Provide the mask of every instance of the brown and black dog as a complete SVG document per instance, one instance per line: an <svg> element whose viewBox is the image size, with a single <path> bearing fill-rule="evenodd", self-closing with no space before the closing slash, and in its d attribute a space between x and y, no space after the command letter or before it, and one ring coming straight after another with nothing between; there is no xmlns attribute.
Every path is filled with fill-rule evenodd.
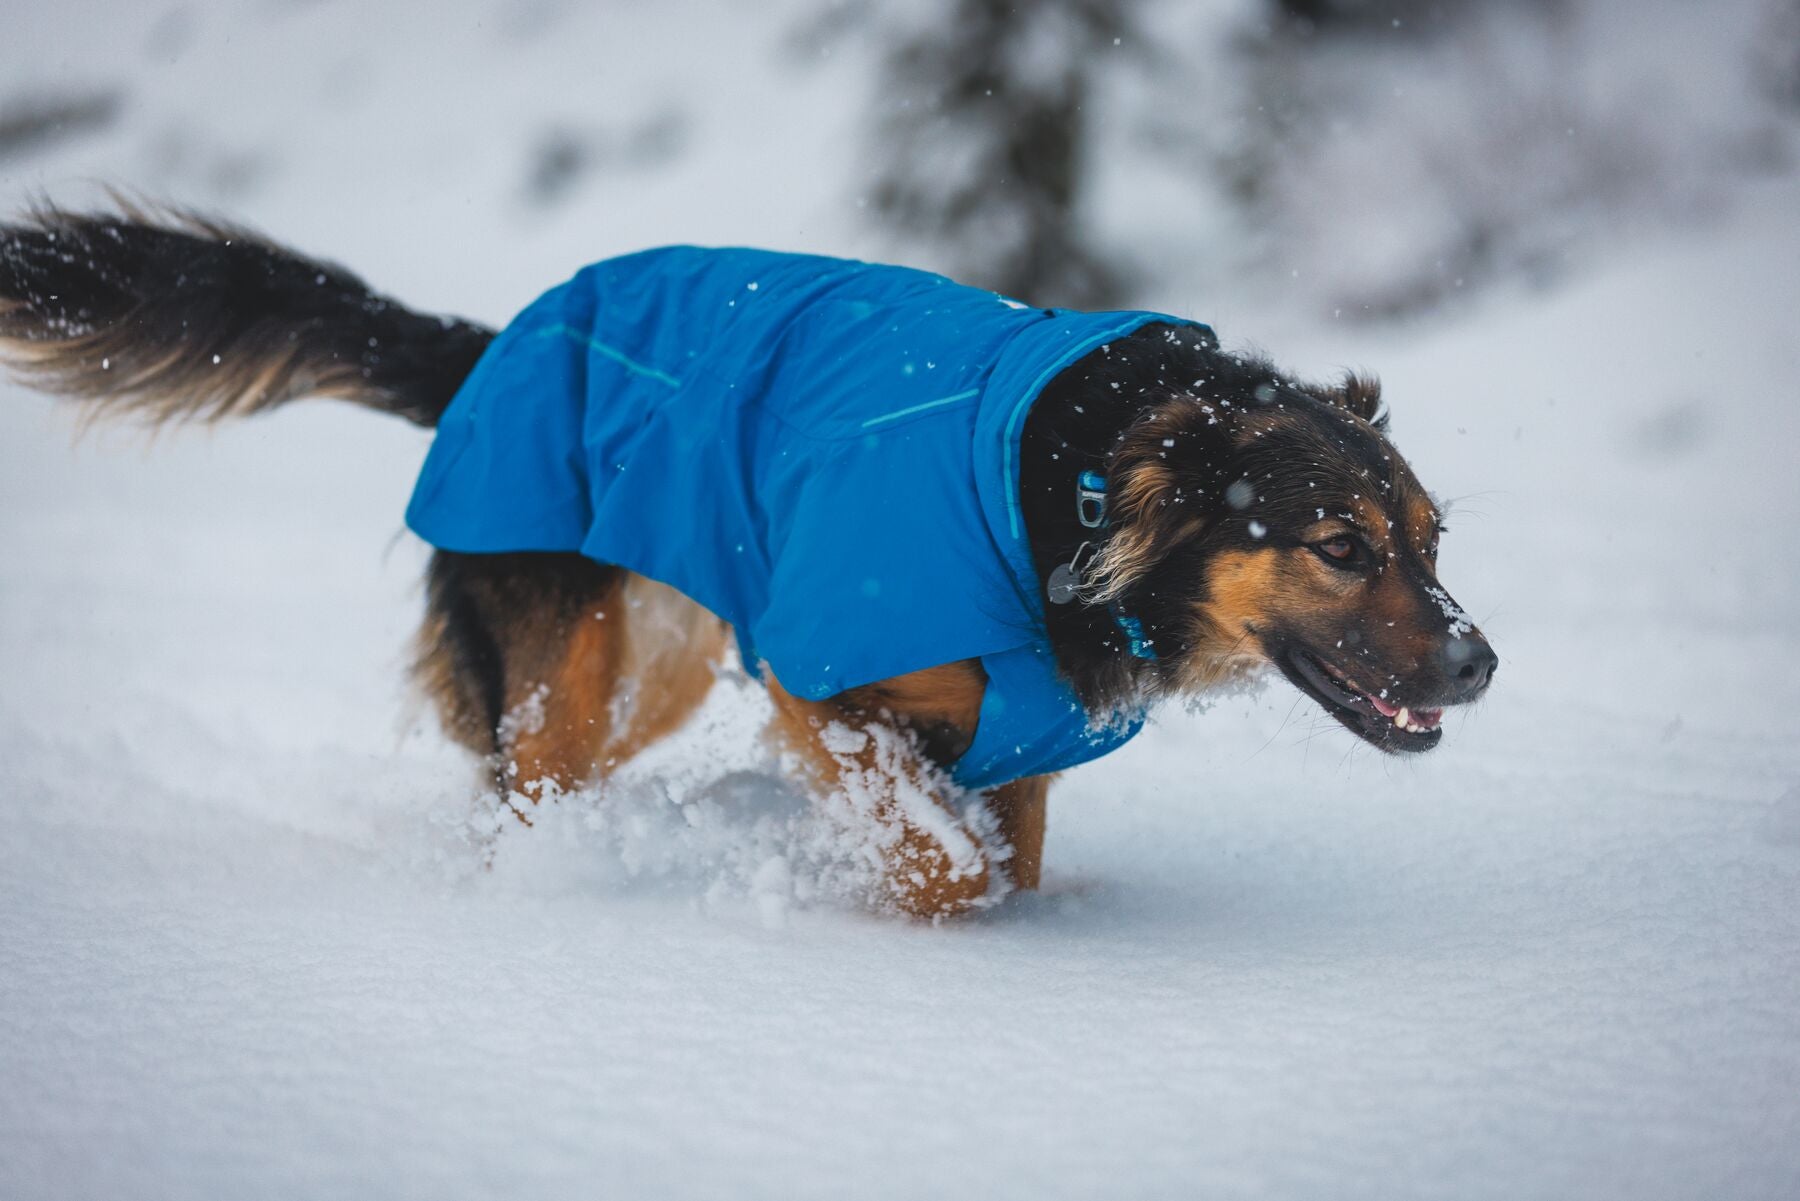
<svg viewBox="0 0 1800 1201"><path fill-rule="evenodd" d="M1330 387L1293 381L1261 359L1222 351L1205 330L1154 323L1085 357L1053 379L1030 409L1021 446L1020 495L1040 580L1088 551L1078 595L1044 606L1058 667L1090 714L1200 691L1271 665L1356 735L1384 751L1423 751L1440 741L1442 709L1483 695L1497 657L1435 577L1440 511L1388 440L1378 386L1356 376ZM249 415L306 395L333 396L432 427L494 335L470 323L421 315L372 293L356 276L212 220L122 207L115 213L79 215L46 208L0 230L0 354L33 386L157 421ZM685 722L709 690L729 641L725 623L665 585L573 554L437 554L432 557L414 675L450 734L489 764L498 796L526 821L538 797L594 781ZM771 677L776 736L809 766L817 789L856 787L885 867L878 903L926 916L954 913L1039 881L1048 777L1028 778L995 788L987 801L1001 846L976 836L943 793L941 770L971 743L986 681L978 660L945 663L818 701L792 697ZM1069 500L1087 469L1112 481L1107 529L1084 528ZM1125 603L1159 651L1152 660L1130 654L1113 613Z"/></svg>

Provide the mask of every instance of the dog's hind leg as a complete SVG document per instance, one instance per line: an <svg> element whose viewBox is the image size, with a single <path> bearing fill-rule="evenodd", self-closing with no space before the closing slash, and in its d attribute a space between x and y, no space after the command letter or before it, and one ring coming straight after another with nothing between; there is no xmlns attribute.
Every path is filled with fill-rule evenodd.
<svg viewBox="0 0 1800 1201"><path fill-rule="evenodd" d="M612 582L551 624L552 641L519 638L524 653L508 675L506 694L510 704L499 720L498 749L505 796L525 795L532 803L607 777L641 751L680 728L704 700L717 680L717 664L725 649L728 629L717 617L673 589L630 572L617 571Z"/></svg>
<svg viewBox="0 0 1800 1201"><path fill-rule="evenodd" d="M799 755L816 785L826 790L839 818L866 828L883 867L880 901L918 917L950 916L974 907L990 891L988 848L942 796L942 774L932 766L929 744L943 739L947 725L965 745L978 713L984 679L972 664L950 664L822 701L806 701L788 694L772 677L767 683L776 710L775 735Z"/></svg>
<svg viewBox="0 0 1800 1201"><path fill-rule="evenodd" d="M447 735L482 757L492 773L492 788L504 802L526 782L547 778L568 789L589 775L604 729L585 737L591 723L606 717L617 624L607 625L603 617L620 592L623 572L571 554L466 554L440 550L434 554L427 574L427 613L417 639L413 678L435 708ZM574 748L586 742L586 758Z"/></svg>
<svg viewBox="0 0 1800 1201"><path fill-rule="evenodd" d="M419 640L414 676L435 704L447 733L492 764L496 793L523 819L546 793L566 792L603 776L684 721L709 691L727 632L722 622L677 593L634 574L571 554L539 553L472 555L439 551L428 573L428 612Z"/></svg>
<svg viewBox="0 0 1800 1201"><path fill-rule="evenodd" d="M729 627L718 617L674 589L633 573L626 573L614 602L620 635L601 766L602 776L680 727L702 703L717 680L718 668L728 646Z"/></svg>

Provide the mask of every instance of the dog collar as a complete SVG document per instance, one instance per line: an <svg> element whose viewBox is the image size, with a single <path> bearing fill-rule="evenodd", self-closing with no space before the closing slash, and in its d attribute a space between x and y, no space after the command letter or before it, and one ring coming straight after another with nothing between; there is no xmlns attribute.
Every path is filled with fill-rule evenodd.
<svg viewBox="0 0 1800 1201"><path fill-rule="evenodd" d="M1053 569L1046 584L1046 596L1052 604L1068 604L1078 597L1085 572L1098 552L1097 542L1084 540L1069 560ZM1107 526L1107 483L1105 475L1092 470L1083 470L1077 478L1076 491L1077 519L1084 528L1099 531ZM1133 657L1152 661L1157 658L1152 641L1146 636L1140 619L1126 612L1119 602L1115 601L1108 605L1108 612L1126 638L1129 652Z"/></svg>

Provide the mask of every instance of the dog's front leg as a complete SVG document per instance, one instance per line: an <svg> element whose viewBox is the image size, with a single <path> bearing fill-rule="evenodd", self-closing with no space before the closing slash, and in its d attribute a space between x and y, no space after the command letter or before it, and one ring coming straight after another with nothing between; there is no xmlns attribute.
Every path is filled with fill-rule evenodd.
<svg viewBox="0 0 1800 1201"><path fill-rule="evenodd" d="M792 697L771 679L769 689L776 711L776 734L787 747L799 755L814 784L826 791L834 816L865 829L882 865L880 901L912 915L935 918L967 911L989 894L989 854L981 839L945 801L943 773L928 762L915 735L888 716L875 714L839 699L815 702Z"/></svg>
<svg viewBox="0 0 1800 1201"><path fill-rule="evenodd" d="M989 799L989 808L997 822L999 835L1013 851L1004 866L1014 888L1022 890L1036 890L1040 883L1043 844L1046 831L1047 794L1053 775L1039 775L1003 784L994 789Z"/></svg>

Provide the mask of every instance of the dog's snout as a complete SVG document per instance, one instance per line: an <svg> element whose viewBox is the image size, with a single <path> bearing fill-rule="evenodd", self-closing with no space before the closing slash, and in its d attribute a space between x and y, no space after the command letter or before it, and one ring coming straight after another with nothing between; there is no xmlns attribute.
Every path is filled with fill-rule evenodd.
<svg viewBox="0 0 1800 1201"><path fill-rule="evenodd" d="M1486 639L1478 633L1472 632L1458 637L1451 637L1442 644L1440 655L1449 684L1459 700L1469 700L1480 694L1488 685L1498 665L1498 657Z"/></svg>

